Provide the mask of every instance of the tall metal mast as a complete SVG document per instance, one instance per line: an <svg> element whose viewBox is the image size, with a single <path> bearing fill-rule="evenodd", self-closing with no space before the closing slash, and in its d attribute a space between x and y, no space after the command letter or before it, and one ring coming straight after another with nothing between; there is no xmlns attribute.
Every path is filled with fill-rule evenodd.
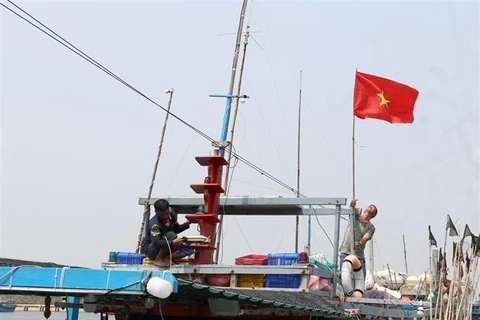
<svg viewBox="0 0 480 320"><path fill-rule="evenodd" d="M229 175L230 163L232 158L232 148L234 139L234 135L236 122L239 106L239 98L246 98L246 96L241 96L241 90L243 77L243 73L245 64L248 42L250 34L250 19L247 24L246 31L244 38L243 52L237 88L236 98L235 100L231 125L229 141L227 148L228 150L227 161L229 164L226 168L224 179L223 187L225 191L225 195L228 195L229 191ZM217 231L215 234L216 245L217 250L216 250L214 263L217 264L219 260L219 257L222 233L223 222L224 216L220 214L220 220ZM253 7L251 4L251 10Z"/></svg>
<svg viewBox="0 0 480 320"><path fill-rule="evenodd" d="M244 0L241 11L240 19L237 32L231 75L229 89L227 95L210 95L210 97L220 97L227 98L226 106L219 145L218 156L224 156L225 148L228 147L228 162L230 162L231 156L231 142L227 145L227 136L231 114L232 99L236 98L237 104L234 113L234 118L232 130L232 141L233 139L233 133L238 107L238 98L240 98L240 94L234 96L233 93L239 56L240 52L241 40L246 9L248 0ZM213 243L217 242L216 247L215 263L218 262L220 235L223 218L223 214L220 217L220 223L217 230L213 234L212 244ZM228 191L228 166L227 169L224 189L226 194ZM245 53L242 62L242 73L243 67L243 62L245 58ZM246 96L242 98L247 98Z"/></svg>
<svg viewBox="0 0 480 320"><path fill-rule="evenodd" d="M298 111L298 115L297 148L297 198L301 197L300 196L300 137L301 113L302 91L302 70L300 70L300 77L299 96ZM295 235L295 252L298 253L298 249L299 227L299 217L297 214L296 218Z"/></svg>

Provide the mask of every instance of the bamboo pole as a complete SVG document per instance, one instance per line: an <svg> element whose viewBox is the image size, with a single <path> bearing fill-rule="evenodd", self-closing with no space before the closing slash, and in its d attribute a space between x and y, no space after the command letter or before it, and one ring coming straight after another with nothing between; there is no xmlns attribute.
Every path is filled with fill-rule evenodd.
<svg viewBox="0 0 480 320"><path fill-rule="evenodd" d="M439 286L437 296L435 308L435 314L438 319L442 319L443 309L443 294L444 282L446 279L446 267L444 271L443 269L443 260L440 272ZM446 229L445 232L443 250L443 259L445 259L445 264L447 264L446 257L446 248L448 233L448 229ZM448 222L448 215L447 217L447 224Z"/></svg>
<svg viewBox="0 0 480 320"><path fill-rule="evenodd" d="M146 230L145 229L148 223L150 216L150 201L153 190L154 184L159 163L162 151L168 121L170 113L170 110L173 98L174 88L165 91L169 94L169 98L167 110L165 117L164 124L162 130L160 143L158 149L156 161L154 165L154 168L151 181L148 192L147 200L144 206L144 212L137 243L136 251L137 255L141 249L141 244L143 239L145 235Z"/></svg>
<svg viewBox="0 0 480 320"><path fill-rule="evenodd" d="M452 315L451 313L452 305L454 297L454 289L456 281L457 275L457 269L458 263L457 263L459 260L457 256L458 254L458 249L460 245L460 235L457 231L457 244L455 247L454 253L453 268L452 276L449 288L449 293L447 303L447 307L446 311L445 318L450 320Z"/></svg>

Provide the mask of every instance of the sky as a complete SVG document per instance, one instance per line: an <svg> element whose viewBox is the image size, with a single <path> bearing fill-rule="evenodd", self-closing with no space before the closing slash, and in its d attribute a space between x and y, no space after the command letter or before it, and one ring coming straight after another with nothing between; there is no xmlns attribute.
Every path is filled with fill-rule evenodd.
<svg viewBox="0 0 480 320"><path fill-rule="evenodd" d="M479 2L289 2L255 1L252 10L248 9L246 19L251 22L252 37L248 47L242 90L251 97L240 108L234 144L236 152L292 187L296 187L296 155L299 73L302 69L301 192L310 197L352 198L352 103L355 70L389 78L416 88L420 93L415 106L415 123L394 125L374 119L356 120L356 197L361 208L373 203L380 209L374 222L375 269L405 270L401 237L405 236L409 274L417 275L428 270L428 224L442 246L448 213L461 231L467 223L475 234L480 233L479 161L480 145ZM98 268L111 251L135 251L143 210L137 200L147 194L165 115L163 111L4 9L1 10L1 223L0 256ZM167 103L166 89L175 88L171 112L218 140L226 101L208 95L227 94L241 1L218 2L46 2L17 2L28 12L163 106ZM211 143L178 121L170 117L153 196L196 196L188 185L202 182L207 172L195 162L195 156L211 154ZM294 251L294 217L225 217L222 263L230 264L243 255ZM294 197L291 192L239 162L233 173L230 195L273 196ZM327 237L314 219L311 252L324 254L332 262L333 250ZM333 240L334 218L319 216L318 221ZM307 244L306 218L301 217L299 246ZM196 234L195 227L184 234Z"/></svg>

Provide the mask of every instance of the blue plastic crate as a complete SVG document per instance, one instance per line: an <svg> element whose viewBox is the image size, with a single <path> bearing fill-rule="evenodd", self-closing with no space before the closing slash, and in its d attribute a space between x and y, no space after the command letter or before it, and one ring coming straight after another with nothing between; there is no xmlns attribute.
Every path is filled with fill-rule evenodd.
<svg viewBox="0 0 480 320"><path fill-rule="evenodd" d="M136 264L142 264L145 257L145 255L144 254L140 254L125 252L117 252L116 259L116 263L121 264L133 265Z"/></svg>
<svg viewBox="0 0 480 320"><path fill-rule="evenodd" d="M273 254L268 254L268 265L292 265L298 263L300 258L300 254L298 253L277 253Z"/></svg>
<svg viewBox="0 0 480 320"><path fill-rule="evenodd" d="M278 275L266 275L266 279L265 286L272 288L299 288L301 276L299 275ZM267 265L292 265L298 263L300 258L300 253L275 253L273 254L268 254L268 258Z"/></svg>
<svg viewBox="0 0 480 320"><path fill-rule="evenodd" d="M300 275L266 275L266 287L273 288L299 288L300 286Z"/></svg>
<svg viewBox="0 0 480 320"><path fill-rule="evenodd" d="M405 305L404 305L400 306L401 311L402 310L409 311L416 311L417 309L417 307L415 306ZM403 318L406 320L420 320L423 318L419 317L414 318L408 317L410 318Z"/></svg>

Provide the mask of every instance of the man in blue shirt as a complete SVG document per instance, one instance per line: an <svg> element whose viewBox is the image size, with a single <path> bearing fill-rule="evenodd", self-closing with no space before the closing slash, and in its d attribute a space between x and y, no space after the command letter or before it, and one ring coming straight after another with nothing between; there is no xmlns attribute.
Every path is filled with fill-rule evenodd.
<svg viewBox="0 0 480 320"><path fill-rule="evenodd" d="M181 258L182 254L179 250L184 240L176 235L190 228L190 222L188 221L182 224L178 223L176 215L171 212L170 209L169 202L164 199L159 199L154 203L155 215L150 219L145 236L142 242L141 251L144 254L156 265L162 267L170 266L170 261L174 259Z"/></svg>

